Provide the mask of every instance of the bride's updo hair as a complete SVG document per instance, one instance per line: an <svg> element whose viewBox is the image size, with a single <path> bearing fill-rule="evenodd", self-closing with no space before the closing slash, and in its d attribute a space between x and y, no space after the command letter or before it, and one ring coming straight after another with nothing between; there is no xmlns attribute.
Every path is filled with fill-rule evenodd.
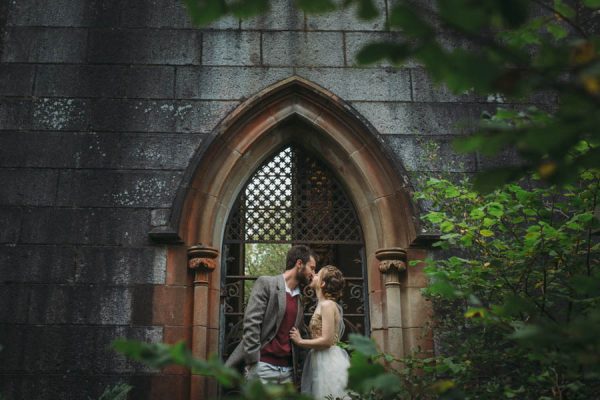
<svg viewBox="0 0 600 400"><path fill-rule="evenodd" d="M321 268L322 272L320 270L321 275L321 279L324 284L322 288L322 292L325 298L330 300L337 301L341 298L345 282L342 272L336 267L331 265L327 265Z"/></svg>

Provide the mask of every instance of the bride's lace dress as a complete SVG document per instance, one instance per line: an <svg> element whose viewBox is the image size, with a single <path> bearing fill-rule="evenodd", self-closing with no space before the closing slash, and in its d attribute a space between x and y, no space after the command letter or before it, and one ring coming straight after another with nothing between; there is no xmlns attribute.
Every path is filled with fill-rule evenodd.
<svg viewBox="0 0 600 400"><path fill-rule="evenodd" d="M348 398L346 388L348 377L349 357L345 350L336 345L334 345L326 349L311 349L305 361L302 375L301 386L302 393L310 394L316 399L324 399L330 395L333 399L342 398ZM322 321L321 316L316 310L311 319L309 325L309 330L312 338L321 336L322 332ZM338 328L335 338L336 344L343 333L344 327L341 307L337 304L339 312L336 315L335 323Z"/></svg>

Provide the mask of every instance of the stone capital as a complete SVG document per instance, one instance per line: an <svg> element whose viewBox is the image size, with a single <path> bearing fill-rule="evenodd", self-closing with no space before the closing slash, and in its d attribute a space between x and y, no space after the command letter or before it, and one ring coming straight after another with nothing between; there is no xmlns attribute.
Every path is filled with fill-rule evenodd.
<svg viewBox="0 0 600 400"><path fill-rule="evenodd" d="M375 253L376 258L379 260L379 271L385 274L393 272L398 272L406 270L406 265L407 257L406 250L398 247L392 248L386 248L377 250Z"/></svg>
<svg viewBox="0 0 600 400"><path fill-rule="evenodd" d="M219 255L219 251L214 248L206 246L202 244L198 244L190 247L188 250L188 268L195 272L194 284L208 284L208 274L216 268L217 264L217 259Z"/></svg>

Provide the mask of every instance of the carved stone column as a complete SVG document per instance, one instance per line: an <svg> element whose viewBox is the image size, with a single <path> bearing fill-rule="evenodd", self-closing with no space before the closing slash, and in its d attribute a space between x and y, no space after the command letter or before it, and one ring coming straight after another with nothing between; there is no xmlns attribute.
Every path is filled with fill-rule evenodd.
<svg viewBox="0 0 600 400"><path fill-rule="evenodd" d="M384 248L376 251L375 255L379 262L379 270L383 274L384 280L386 298L386 302L387 338L387 351L399 357L404 357L404 345L402 315L400 277L400 273L406 270L407 257L406 252L403 248Z"/></svg>
<svg viewBox="0 0 600 400"><path fill-rule="evenodd" d="M192 338L192 354L197 358L206 359L208 354L209 332L209 316L211 309L218 306L210 302L210 274L217 266L217 260L220 252L216 249L201 244L199 244L188 248L188 269L194 272L194 285ZM211 382L205 377L198 375L192 375L191 380L191 392L192 398L208 398L210 392L216 388L216 382Z"/></svg>

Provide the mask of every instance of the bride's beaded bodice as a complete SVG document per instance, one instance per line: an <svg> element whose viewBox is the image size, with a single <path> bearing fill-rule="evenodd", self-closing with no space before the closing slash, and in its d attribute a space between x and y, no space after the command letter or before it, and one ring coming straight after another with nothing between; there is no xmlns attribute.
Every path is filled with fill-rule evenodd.
<svg viewBox="0 0 600 400"><path fill-rule="evenodd" d="M322 336L322 317L320 313L315 312L312 316L308 328L312 339ZM337 326L338 328L335 333L334 340L337 343L340 339L340 328L339 330L340 322L340 315L338 311L335 314L334 326Z"/></svg>

